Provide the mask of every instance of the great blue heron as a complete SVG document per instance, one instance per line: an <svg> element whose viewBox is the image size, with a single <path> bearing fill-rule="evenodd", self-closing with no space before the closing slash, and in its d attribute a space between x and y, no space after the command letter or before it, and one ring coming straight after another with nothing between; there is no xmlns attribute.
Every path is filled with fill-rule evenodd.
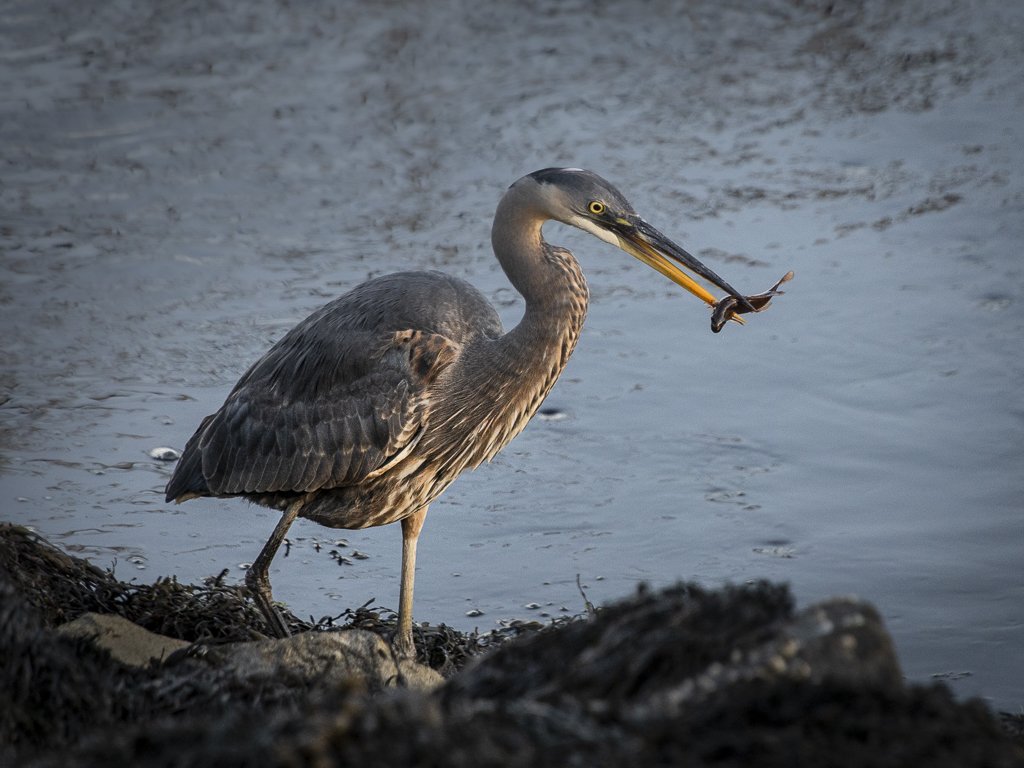
<svg viewBox="0 0 1024 768"><path fill-rule="evenodd" d="M268 567L294 519L299 515L332 528L356 529L402 521L402 565L396 650L405 655L413 654L412 613L416 544L429 505L461 472L491 458L525 427L562 371L580 335L588 303L588 288L577 262L568 250L550 245L542 237L542 224L551 219L575 226L630 253L714 307L716 299L680 269L687 268L730 294L728 310L720 306L718 324L764 307L770 294L744 298L720 277L644 221L614 186L592 172L576 169L545 169L525 176L511 186L500 201L492 228L492 247L509 280L525 299L525 313L520 324L506 334L494 309L479 291L465 281L437 272L404 272L371 279L331 302L295 326L243 375L218 411L204 419L188 443L166 489L167 500L180 502L200 496L239 497L285 512L245 578L273 633L287 637L288 628L272 604Z"/></svg>

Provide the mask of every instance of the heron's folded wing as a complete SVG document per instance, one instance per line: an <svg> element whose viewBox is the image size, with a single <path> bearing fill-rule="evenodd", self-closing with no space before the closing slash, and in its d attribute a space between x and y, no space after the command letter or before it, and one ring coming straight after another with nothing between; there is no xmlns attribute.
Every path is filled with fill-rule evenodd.
<svg viewBox="0 0 1024 768"><path fill-rule="evenodd" d="M404 330L390 333L364 332L347 333L341 338L303 338L301 343L285 338L245 374L220 410L206 421L186 447L183 465L190 451L197 451L206 488L214 494L277 492L304 492L357 484L401 452L420 433L429 410L428 386L458 354L458 345L443 336L421 331Z"/></svg>

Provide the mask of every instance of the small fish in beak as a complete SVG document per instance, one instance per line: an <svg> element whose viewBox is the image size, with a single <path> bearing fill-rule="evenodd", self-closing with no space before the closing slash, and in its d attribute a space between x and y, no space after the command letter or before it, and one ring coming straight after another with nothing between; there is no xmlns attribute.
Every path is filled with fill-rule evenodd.
<svg viewBox="0 0 1024 768"><path fill-rule="evenodd" d="M760 312L767 308L774 296L785 294L779 288L782 284L794 278L794 272L789 271L771 288L766 292L744 297L749 307L744 306L736 297L730 295L722 298L714 304L711 320L711 328L714 333L718 333L730 319L742 323L744 321L738 315L751 312Z"/></svg>

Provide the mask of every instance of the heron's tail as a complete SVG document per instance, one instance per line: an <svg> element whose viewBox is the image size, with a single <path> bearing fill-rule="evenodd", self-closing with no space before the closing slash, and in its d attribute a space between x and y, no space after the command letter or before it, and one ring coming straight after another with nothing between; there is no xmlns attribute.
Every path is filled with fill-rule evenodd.
<svg viewBox="0 0 1024 768"><path fill-rule="evenodd" d="M165 490L165 501L169 502L173 501L180 502L201 496L209 495L210 490L202 470L202 453L198 445L201 437L212 416L208 416L203 421L196 432L188 442L168 483Z"/></svg>

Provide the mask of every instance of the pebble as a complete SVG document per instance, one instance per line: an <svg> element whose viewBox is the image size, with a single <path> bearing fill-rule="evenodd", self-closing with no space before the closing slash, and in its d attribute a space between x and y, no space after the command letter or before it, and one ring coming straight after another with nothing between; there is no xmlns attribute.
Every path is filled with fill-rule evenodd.
<svg viewBox="0 0 1024 768"><path fill-rule="evenodd" d="M180 453L174 449L169 447L156 447L147 452L151 458L161 461L165 461L169 462L178 460L180 457Z"/></svg>
<svg viewBox="0 0 1024 768"><path fill-rule="evenodd" d="M541 408L537 414L539 419L546 421L559 421L567 419L569 414L556 408Z"/></svg>

